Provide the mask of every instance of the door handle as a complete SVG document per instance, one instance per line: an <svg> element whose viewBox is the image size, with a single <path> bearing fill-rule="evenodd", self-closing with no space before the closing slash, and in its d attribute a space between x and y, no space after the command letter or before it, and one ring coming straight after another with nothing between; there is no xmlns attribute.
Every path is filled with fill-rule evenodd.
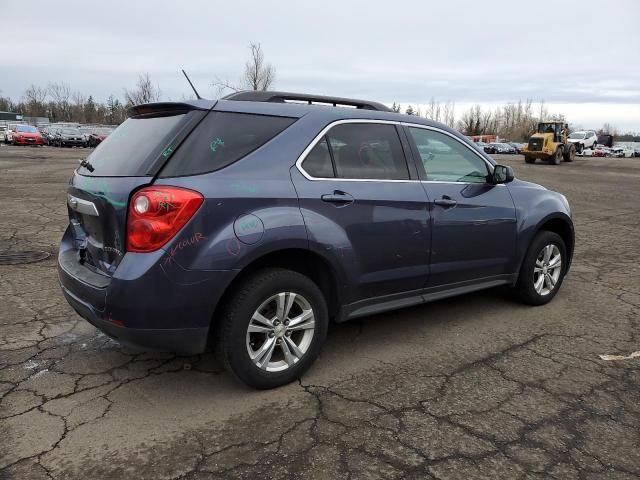
<svg viewBox="0 0 640 480"><path fill-rule="evenodd" d="M457 201L447 196L443 196L443 197L434 201L434 204L447 208L454 207L457 203Z"/></svg>
<svg viewBox="0 0 640 480"><path fill-rule="evenodd" d="M325 202L333 203L342 205L351 204L354 200L353 196L345 192L335 190L332 194L323 194L320 199Z"/></svg>

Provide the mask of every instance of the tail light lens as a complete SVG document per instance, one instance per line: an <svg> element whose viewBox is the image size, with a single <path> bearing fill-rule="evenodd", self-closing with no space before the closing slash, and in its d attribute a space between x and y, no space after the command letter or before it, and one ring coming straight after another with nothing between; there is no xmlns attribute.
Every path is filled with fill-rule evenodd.
<svg viewBox="0 0 640 480"><path fill-rule="evenodd" d="M203 196L196 191L175 187L158 186L143 188L134 194L129 204L127 224L127 252L149 252L157 250L168 242L183 227L199 208L204 200Z"/></svg>

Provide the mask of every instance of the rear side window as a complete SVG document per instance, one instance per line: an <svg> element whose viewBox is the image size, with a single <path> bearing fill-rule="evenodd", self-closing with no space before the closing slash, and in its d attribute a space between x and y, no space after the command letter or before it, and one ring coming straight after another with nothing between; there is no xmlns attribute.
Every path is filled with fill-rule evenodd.
<svg viewBox="0 0 640 480"><path fill-rule="evenodd" d="M131 117L122 124L89 155L86 162L79 169L79 173L86 176L143 176L147 174L147 169L156 158L155 153L160 149L164 148L171 134L177 130L186 115L184 113L150 117ZM66 133L63 128L62 133Z"/></svg>
<svg viewBox="0 0 640 480"><path fill-rule="evenodd" d="M318 142L314 148L308 154L302 164L302 166L307 173L313 177L320 178L330 178L334 177L334 172L329 147L325 136L322 141Z"/></svg>
<svg viewBox="0 0 640 480"><path fill-rule="evenodd" d="M187 138L170 160L161 173L160 177L168 177L192 175L210 172L221 169L235 162L263 145L291 125L297 119L291 118L239 113L221 112L211 112Z"/></svg>
<svg viewBox="0 0 640 480"><path fill-rule="evenodd" d="M349 123L335 126L326 134L334 161L337 177L348 179L367 179L396 180L409 179L408 167L397 131L394 125L370 123Z"/></svg>

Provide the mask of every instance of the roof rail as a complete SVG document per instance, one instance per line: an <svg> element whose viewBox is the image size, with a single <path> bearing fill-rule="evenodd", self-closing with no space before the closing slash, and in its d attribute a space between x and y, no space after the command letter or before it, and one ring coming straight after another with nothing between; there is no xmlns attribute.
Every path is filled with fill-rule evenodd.
<svg viewBox="0 0 640 480"><path fill-rule="evenodd" d="M287 92L265 91L258 91L246 90L232 93L222 98L223 100L244 101L269 102L281 103L294 102L304 102L308 104L320 104L330 106L346 106L369 110L382 111L390 111L392 110L380 103L354 99L316 95L303 94Z"/></svg>

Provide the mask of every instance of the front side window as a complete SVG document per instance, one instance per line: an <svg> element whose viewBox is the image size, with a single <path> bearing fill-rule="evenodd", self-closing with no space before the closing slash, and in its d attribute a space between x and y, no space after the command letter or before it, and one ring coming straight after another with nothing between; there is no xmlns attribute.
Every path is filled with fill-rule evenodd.
<svg viewBox="0 0 640 480"><path fill-rule="evenodd" d="M409 179L408 167L397 131L394 125L370 123L349 123L335 126L326 135L334 164L335 173L338 178L355 179L402 180Z"/></svg>
<svg viewBox="0 0 640 480"><path fill-rule="evenodd" d="M410 127L410 133L415 143L423 166L427 181L478 183L486 183L489 172L485 161L459 141L448 135L432 130Z"/></svg>

